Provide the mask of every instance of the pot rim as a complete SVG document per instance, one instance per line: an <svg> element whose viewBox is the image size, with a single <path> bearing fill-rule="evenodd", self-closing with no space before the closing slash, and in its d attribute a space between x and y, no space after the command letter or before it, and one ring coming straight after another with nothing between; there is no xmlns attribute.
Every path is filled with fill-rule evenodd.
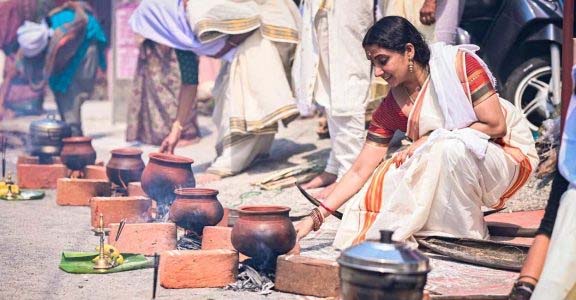
<svg viewBox="0 0 576 300"><path fill-rule="evenodd" d="M110 151L112 155L129 156L140 155L144 152L143 151L137 148L131 147L127 147L123 148L117 148Z"/></svg>
<svg viewBox="0 0 576 300"><path fill-rule="evenodd" d="M73 136L75 137L70 137L64 138L61 140L65 143L78 143L91 142L92 140L92 138L91 137L81 136Z"/></svg>
<svg viewBox="0 0 576 300"><path fill-rule="evenodd" d="M241 215L261 215L278 214L282 214L287 213L292 209L286 206L270 205L247 205L239 207L237 211Z"/></svg>
<svg viewBox="0 0 576 300"><path fill-rule="evenodd" d="M152 159L167 163L183 163L190 164L195 163L193 159L187 157L170 154L162 153L150 153L148 158Z"/></svg>
<svg viewBox="0 0 576 300"><path fill-rule="evenodd" d="M189 196L215 196L219 194L219 191L214 189L204 188L182 187L184 188L177 188L173 191L176 195Z"/></svg>

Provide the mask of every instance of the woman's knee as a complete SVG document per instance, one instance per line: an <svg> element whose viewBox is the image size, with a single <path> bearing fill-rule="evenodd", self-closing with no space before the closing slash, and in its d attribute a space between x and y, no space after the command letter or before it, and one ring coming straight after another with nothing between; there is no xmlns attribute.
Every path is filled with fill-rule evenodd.
<svg viewBox="0 0 576 300"><path fill-rule="evenodd" d="M445 162L451 165L456 165L466 161L469 154L464 143L457 139L443 139L436 142L433 148L440 153Z"/></svg>

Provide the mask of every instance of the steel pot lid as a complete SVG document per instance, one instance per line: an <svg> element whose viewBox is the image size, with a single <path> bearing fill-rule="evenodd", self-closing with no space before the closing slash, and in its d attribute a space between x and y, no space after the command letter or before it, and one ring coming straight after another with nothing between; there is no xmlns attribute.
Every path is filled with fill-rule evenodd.
<svg viewBox="0 0 576 300"><path fill-rule="evenodd" d="M69 130L69 126L63 121L59 120L56 119L54 114L49 114L46 118L39 120L38 120L31 122L30 127L31 130L50 130L57 129L65 131L65 130Z"/></svg>
<svg viewBox="0 0 576 300"><path fill-rule="evenodd" d="M416 249L412 249L402 243L392 242L392 231L381 230L381 241L367 241L355 246L345 249L337 260L340 265L354 269L372 272L391 274L422 274L430 272L429 260L425 255Z"/></svg>

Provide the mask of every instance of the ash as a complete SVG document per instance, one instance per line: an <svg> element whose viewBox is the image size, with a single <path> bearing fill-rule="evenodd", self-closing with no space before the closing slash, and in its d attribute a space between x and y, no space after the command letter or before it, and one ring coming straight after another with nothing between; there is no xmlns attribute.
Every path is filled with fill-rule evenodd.
<svg viewBox="0 0 576 300"><path fill-rule="evenodd" d="M239 265L239 269L238 280L234 283L230 284L224 288L225 290L240 291L246 291L255 292L261 295L267 295L271 293L274 286L275 275L273 269L267 268L262 268L262 270L258 271L259 268L250 266L255 263L249 259Z"/></svg>
<svg viewBox="0 0 576 300"><path fill-rule="evenodd" d="M179 239L176 246L178 251L179 250L200 250L201 248L201 237L196 234L193 232L187 232L186 234Z"/></svg>

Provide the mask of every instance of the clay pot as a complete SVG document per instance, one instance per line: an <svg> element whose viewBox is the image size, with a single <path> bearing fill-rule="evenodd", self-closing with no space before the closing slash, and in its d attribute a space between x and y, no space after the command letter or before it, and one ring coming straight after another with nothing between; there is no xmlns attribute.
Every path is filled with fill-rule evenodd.
<svg viewBox="0 0 576 300"><path fill-rule="evenodd" d="M135 148L119 148L111 151L111 158L106 166L106 174L110 181L121 187L126 188L130 182L135 182L140 181L142 173L145 167L145 165L141 157L142 151Z"/></svg>
<svg viewBox="0 0 576 300"><path fill-rule="evenodd" d="M68 169L75 171L79 171L83 170L85 166L94 164L96 159L96 153L94 149L91 144L92 138L83 136L78 136L76 137L71 137L62 139L63 145L60 155L62 162L66 165Z"/></svg>
<svg viewBox="0 0 576 300"><path fill-rule="evenodd" d="M275 261L276 257L290 251L294 246L296 242L296 233L293 225L289 218L289 214L290 208L282 206L242 206L238 211L239 217L234 226L232 232L231 237L234 248L244 255L254 258L258 261L264 262Z"/></svg>
<svg viewBox="0 0 576 300"><path fill-rule="evenodd" d="M149 156L149 161L144 170L141 177L141 187L148 196L157 201L158 207L158 217L162 217L167 211L170 204L174 201L175 197L174 191L176 188L189 187L195 187L195 181L191 167L193 160L185 157L161 153L151 153Z"/></svg>
<svg viewBox="0 0 576 300"><path fill-rule="evenodd" d="M179 188L174 191L176 198L170 208L170 220L174 221L178 226L192 231L201 237L204 226L213 226L219 223L223 217L225 210L217 198L218 190L199 188Z"/></svg>

